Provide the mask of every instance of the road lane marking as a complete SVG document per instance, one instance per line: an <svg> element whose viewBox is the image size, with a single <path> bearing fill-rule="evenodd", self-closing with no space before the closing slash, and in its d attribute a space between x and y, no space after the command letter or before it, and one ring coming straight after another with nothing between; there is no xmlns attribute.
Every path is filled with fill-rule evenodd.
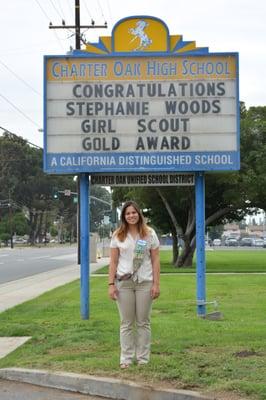
<svg viewBox="0 0 266 400"><path fill-rule="evenodd" d="M77 257L77 253L71 253L73 254L69 254L57 256L51 256L51 259L54 260L64 260L75 259Z"/></svg>
<svg viewBox="0 0 266 400"><path fill-rule="evenodd" d="M30 257L31 260L35 260L36 259L37 260L47 258L51 258L51 256L49 255L43 255L45 256L40 256Z"/></svg>

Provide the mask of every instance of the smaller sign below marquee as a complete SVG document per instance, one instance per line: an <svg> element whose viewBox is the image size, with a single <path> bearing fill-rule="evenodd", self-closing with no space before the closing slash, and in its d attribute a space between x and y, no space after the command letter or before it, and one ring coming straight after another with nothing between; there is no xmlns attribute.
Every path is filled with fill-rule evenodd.
<svg viewBox="0 0 266 400"><path fill-rule="evenodd" d="M131 185L132 186L193 186L195 183L195 175L190 173L186 173L182 174L178 173L162 173L126 174L121 173L117 174L91 174L91 185L110 186L115 186L119 187Z"/></svg>

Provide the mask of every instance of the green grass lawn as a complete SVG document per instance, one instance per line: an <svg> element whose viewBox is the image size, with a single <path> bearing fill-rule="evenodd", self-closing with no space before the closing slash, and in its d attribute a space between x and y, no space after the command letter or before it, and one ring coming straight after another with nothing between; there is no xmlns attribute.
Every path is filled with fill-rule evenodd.
<svg viewBox="0 0 266 400"><path fill-rule="evenodd" d="M241 272L266 272L266 250L221 250L215 249L206 251L206 272L232 272L236 273ZM161 267L161 273L194 273L196 268L196 257L194 257L192 268L175 268L171 265L172 253L169 249L160 251ZM104 267L96 273L108 273L108 268Z"/></svg>
<svg viewBox="0 0 266 400"><path fill-rule="evenodd" d="M245 250L241 249L233 250L225 250L211 249L206 251L206 272L266 272L266 250ZM174 268L170 265L172 257L172 251L161 251L161 262L162 272L173 272ZM175 268L175 272L194 272L196 267L196 257L194 257L193 264L193 268Z"/></svg>
<svg viewBox="0 0 266 400"><path fill-rule="evenodd" d="M0 314L0 336L32 336L31 340L0 361L0 367L16 367L48 369L116 377L168 387L196 390L205 393L216 393L221 400L234 398L224 394L232 392L244 399L266 399L266 275L243 275L207 275L207 297L209 301L216 299L225 318L219 322L198 318L196 314L195 290L196 283L194 274L162 275L161 284L161 297L154 302L152 314L152 355L150 364L140 369L136 366L124 371L119 370L119 321L115 302L110 301L107 296L107 280L105 276L92 277L90 288L90 307L91 315L89 320L81 320L79 310L80 306L79 282L77 281L49 292L35 299ZM208 312L213 310L210 305Z"/></svg>

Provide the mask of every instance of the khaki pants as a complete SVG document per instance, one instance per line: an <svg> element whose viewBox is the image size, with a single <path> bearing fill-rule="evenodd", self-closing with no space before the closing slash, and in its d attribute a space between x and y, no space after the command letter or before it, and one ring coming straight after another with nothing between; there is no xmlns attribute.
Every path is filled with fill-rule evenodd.
<svg viewBox="0 0 266 400"><path fill-rule="evenodd" d="M149 360L150 354L151 330L150 325L150 317L152 302L151 293L152 281L146 281L141 283L135 282L131 279L123 281L117 282L118 294L117 304L118 306L120 317L120 343L121 349L120 364L124 363L128 364L132 363L135 357L138 363L146 364Z"/></svg>

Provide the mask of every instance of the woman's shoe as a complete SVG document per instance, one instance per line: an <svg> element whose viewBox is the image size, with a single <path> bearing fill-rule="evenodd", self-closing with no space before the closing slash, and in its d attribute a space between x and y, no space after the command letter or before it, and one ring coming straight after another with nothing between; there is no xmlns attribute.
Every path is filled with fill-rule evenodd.
<svg viewBox="0 0 266 400"><path fill-rule="evenodd" d="M129 368L130 364L123 363L121 364L120 365L121 370L122 369L126 369Z"/></svg>
<svg viewBox="0 0 266 400"><path fill-rule="evenodd" d="M138 361L137 364L139 366L144 366L148 364L148 362L142 361Z"/></svg>

